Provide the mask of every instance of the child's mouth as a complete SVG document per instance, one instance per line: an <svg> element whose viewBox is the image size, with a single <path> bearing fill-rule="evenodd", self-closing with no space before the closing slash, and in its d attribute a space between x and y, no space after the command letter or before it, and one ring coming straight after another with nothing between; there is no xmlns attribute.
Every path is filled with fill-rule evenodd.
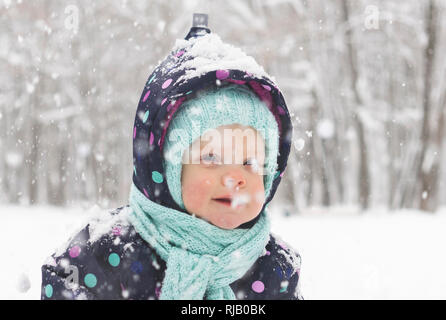
<svg viewBox="0 0 446 320"><path fill-rule="evenodd" d="M235 201L235 199L227 198L218 198L212 200L216 201L221 204L232 208L235 209L237 209L243 206L244 206L244 204L243 202Z"/></svg>
<svg viewBox="0 0 446 320"><path fill-rule="evenodd" d="M223 199L212 199L214 200L221 204L228 206L231 206L231 201L232 203L231 199L225 199L221 198Z"/></svg>

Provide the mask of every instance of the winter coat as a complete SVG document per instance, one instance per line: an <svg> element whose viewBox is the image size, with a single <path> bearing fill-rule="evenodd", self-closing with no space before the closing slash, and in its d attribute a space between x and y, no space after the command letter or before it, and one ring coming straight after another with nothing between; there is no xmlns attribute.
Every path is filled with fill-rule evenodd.
<svg viewBox="0 0 446 320"><path fill-rule="evenodd" d="M148 198L160 204L190 214L177 205L170 194L164 174L162 149L166 132L173 115L181 106L182 102L192 96L200 89L227 81L238 84L247 84L265 102L277 120L280 132L278 166L270 193L263 206L262 211L273 197L285 170L290 149L292 130L291 119L284 99L280 91L271 79L253 59L239 52L240 50L223 43L206 28L192 28L184 40L178 40L174 48L149 77L142 92L136 113L133 131L133 182ZM155 251L135 230L125 217L131 209L128 205L102 215L90 223L75 235L42 266L42 299L158 299L162 285L166 264ZM264 252L242 278L230 284L237 299L261 299L265 300L286 299L303 299L299 289L300 255L272 233ZM257 219L240 226L249 228ZM200 47L200 40L206 45Z"/></svg>

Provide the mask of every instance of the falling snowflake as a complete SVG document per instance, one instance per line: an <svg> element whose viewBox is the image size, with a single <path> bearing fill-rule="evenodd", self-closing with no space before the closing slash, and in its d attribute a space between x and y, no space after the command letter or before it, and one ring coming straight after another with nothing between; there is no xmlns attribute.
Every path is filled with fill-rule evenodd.
<svg viewBox="0 0 446 320"><path fill-rule="evenodd" d="M297 151L301 151L304 148L305 144L305 140L301 138L297 139L296 138L293 142L294 146L295 147Z"/></svg>
<svg viewBox="0 0 446 320"><path fill-rule="evenodd" d="M232 208L236 208L240 206L243 206L249 203L251 197L247 194L240 194L242 195L237 195L233 198L231 202L231 206Z"/></svg>
<svg viewBox="0 0 446 320"><path fill-rule="evenodd" d="M334 133L334 126L333 122L329 119L322 119L317 125L317 132L319 136L323 139L328 139L333 137Z"/></svg>
<svg viewBox="0 0 446 320"><path fill-rule="evenodd" d="M237 299L241 300L245 298L245 292L241 290L237 292L236 295Z"/></svg>

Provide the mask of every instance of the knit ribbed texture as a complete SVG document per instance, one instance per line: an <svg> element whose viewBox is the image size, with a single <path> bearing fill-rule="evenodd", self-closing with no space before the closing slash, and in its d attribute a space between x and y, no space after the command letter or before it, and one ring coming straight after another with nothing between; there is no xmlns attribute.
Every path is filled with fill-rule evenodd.
<svg viewBox="0 0 446 320"><path fill-rule="evenodd" d="M160 296L160 300L204 300L234 300L235 296L229 284L242 277L263 253L270 237L270 222L266 210L262 211L260 218L252 228L227 230L219 228L199 218L158 204L150 200L132 184L130 195L130 205L132 209L129 219L141 237L151 245L166 263L166 269Z"/></svg>
<svg viewBox="0 0 446 320"><path fill-rule="evenodd" d="M221 88L213 89L203 92L193 99L185 101L172 120L168 129L164 149L164 160L166 179L172 197L181 208L185 209L182 197L181 185L182 159L183 153L192 143L209 129L214 129L220 126L234 124L239 124L252 127L257 130L265 141L265 171L264 181L265 199L268 198L277 168L277 158L279 146L279 134L278 127L275 117L264 103L250 89L243 85L231 84Z"/></svg>

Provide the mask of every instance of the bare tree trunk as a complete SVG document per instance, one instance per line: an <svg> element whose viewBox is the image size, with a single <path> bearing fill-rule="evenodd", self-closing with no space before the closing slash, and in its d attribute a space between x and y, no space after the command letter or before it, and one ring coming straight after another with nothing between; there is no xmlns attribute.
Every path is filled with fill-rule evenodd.
<svg viewBox="0 0 446 320"><path fill-rule="evenodd" d="M284 198L286 205L290 205L291 214L295 214L300 212L300 208L298 196L302 183L299 178L299 165L301 162L299 159L299 155L293 147L290 151L288 163L286 173L283 177L281 185L282 190L286 190L284 193Z"/></svg>
<svg viewBox="0 0 446 320"><path fill-rule="evenodd" d="M359 155L359 167L358 180L359 202L362 209L366 209L369 207L370 185L370 179L368 165L368 160L367 147L365 139L365 130L362 121L359 116L357 108L363 105L362 99L357 89L358 77L358 69L356 53L353 46L353 39L351 30L348 26L346 33L347 56L350 67L350 71L351 87L354 94L354 103L355 105L351 112L358 139ZM349 10L347 0L342 0L342 7L344 18L344 23L349 26Z"/></svg>
<svg viewBox="0 0 446 320"><path fill-rule="evenodd" d="M320 102L318 98L317 93L313 89L312 94L314 103L310 110L311 115L310 118L311 124L310 129L313 134L311 136L313 152L313 157L317 172L320 179L322 203L323 206L330 206L331 202L330 193L328 173L327 172L328 161L330 158L327 154L327 149L326 142L319 135L317 131L318 121L320 117L321 109Z"/></svg>
<svg viewBox="0 0 446 320"><path fill-rule="evenodd" d="M395 80L393 72L389 72L388 75L388 97L389 104L388 115L385 124L387 141L387 150L389 157L387 168L388 193L387 204L388 208L391 210L397 209L395 207L395 199L397 191L397 181L395 164L397 157L397 153L395 147L398 140L397 133L395 122L394 123L395 115L396 102L395 95ZM387 50L389 57L388 63L394 59L393 48L389 46Z"/></svg>
<svg viewBox="0 0 446 320"><path fill-rule="evenodd" d="M36 204L38 201L38 162L40 146L40 138L42 130L41 129L41 123L33 118L31 121L32 124L30 129L32 137L31 138L32 143L30 147L29 162L29 179L28 183L29 191L29 200L30 204Z"/></svg>
<svg viewBox="0 0 446 320"><path fill-rule="evenodd" d="M340 142L339 135L337 132L334 136L334 145L337 149L332 154L333 158L333 173L338 194L338 199L337 199L339 203L344 203L345 199L344 184L344 163L343 159L344 159L343 147Z"/></svg>
<svg viewBox="0 0 446 320"><path fill-rule="evenodd" d="M312 206L314 197L313 193L315 182L314 184L315 178L314 176L316 172L315 164L314 166L314 161L307 161L308 167L308 173L307 177L308 185L306 197L306 202L307 206ZM309 143L310 155L313 160L314 156L314 144L313 139L310 139Z"/></svg>
<svg viewBox="0 0 446 320"><path fill-rule="evenodd" d="M426 24L426 31L428 38L428 43L425 49L424 58L425 63L424 76L423 116L421 135L421 144L420 159L418 163L418 175L420 186L418 190L419 209L432 212L436 210L438 201L436 195L437 193L439 161L439 152L441 148L441 141L442 137L440 134L443 130L444 112L441 113L440 120L436 123L432 98L431 94L432 90L432 80L434 76L434 64L437 41L437 32L436 28L437 24L436 9L434 0L430 0L428 8Z"/></svg>

